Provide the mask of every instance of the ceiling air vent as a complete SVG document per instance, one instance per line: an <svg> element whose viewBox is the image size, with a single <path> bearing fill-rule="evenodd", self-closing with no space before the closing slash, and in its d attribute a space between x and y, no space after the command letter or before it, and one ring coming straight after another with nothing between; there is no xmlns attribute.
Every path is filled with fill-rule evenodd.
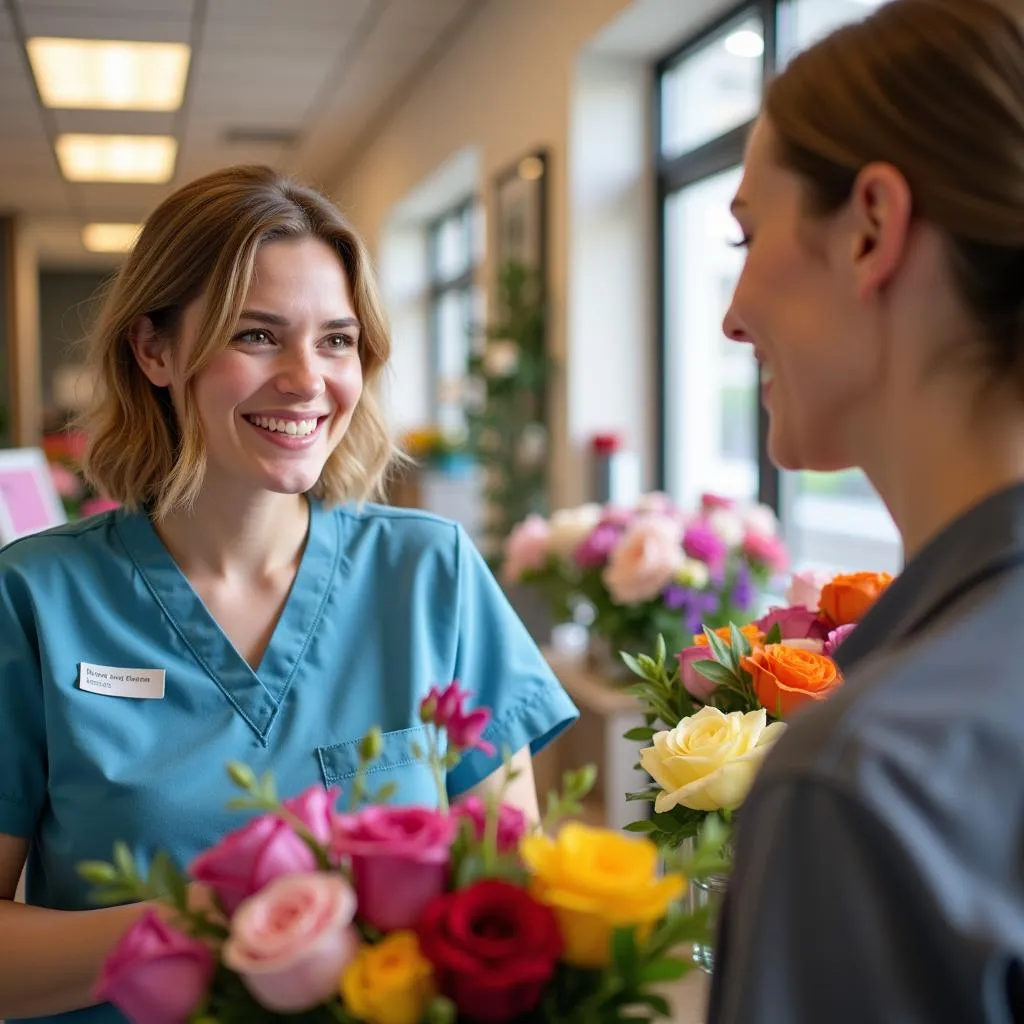
<svg viewBox="0 0 1024 1024"><path fill-rule="evenodd" d="M298 134L295 130L288 128L254 128L230 128L223 131L222 139L226 144L237 145L259 145L290 146L296 142Z"/></svg>

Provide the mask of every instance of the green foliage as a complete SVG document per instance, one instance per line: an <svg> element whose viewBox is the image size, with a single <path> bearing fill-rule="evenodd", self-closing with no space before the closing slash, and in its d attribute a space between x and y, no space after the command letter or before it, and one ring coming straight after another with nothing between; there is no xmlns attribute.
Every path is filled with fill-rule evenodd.
<svg viewBox="0 0 1024 1024"><path fill-rule="evenodd" d="M522 264L511 261L499 269L497 314L484 333L488 340L514 343L518 350L518 360L506 374L488 373L485 355L479 351L470 358L468 372L484 396L480 408L468 410L468 445L484 472L486 501L488 506L486 544L493 565L497 563L503 541L515 525L532 513L546 513L547 458L530 457L523 441L531 436L547 442L547 389L552 370L546 343L546 315L541 276Z"/></svg>

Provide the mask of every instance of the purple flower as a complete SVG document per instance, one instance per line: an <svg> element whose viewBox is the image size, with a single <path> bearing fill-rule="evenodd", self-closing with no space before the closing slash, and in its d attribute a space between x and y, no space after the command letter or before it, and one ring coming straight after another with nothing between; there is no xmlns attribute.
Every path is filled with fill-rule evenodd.
<svg viewBox="0 0 1024 1024"><path fill-rule="evenodd" d="M621 529L609 523L602 523L591 532L575 550L574 557L578 565L584 569L597 568L605 564L618 543L621 536Z"/></svg>
<svg viewBox="0 0 1024 1024"><path fill-rule="evenodd" d="M700 631L705 616L718 608L718 598L716 594L689 588L679 585L672 585L663 592L662 599L668 609L681 612L685 630L692 634Z"/></svg>
<svg viewBox="0 0 1024 1024"><path fill-rule="evenodd" d="M824 653L829 657L834 657L836 651L843 642L856 627L856 623L851 623L840 626L829 632L825 640Z"/></svg>
<svg viewBox="0 0 1024 1024"><path fill-rule="evenodd" d="M755 591L748 566L740 562L734 581L731 598L731 602L736 608L745 611L752 605L755 595Z"/></svg>
<svg viewBox="0 0 1024 1024"><path fill-rule="evenodd" d="M721 566L727 553L727 549L725 543L712 527L705 522L698 520L686 528L683 540L683 549L689 557L706 563L711 567Z"/></svg>

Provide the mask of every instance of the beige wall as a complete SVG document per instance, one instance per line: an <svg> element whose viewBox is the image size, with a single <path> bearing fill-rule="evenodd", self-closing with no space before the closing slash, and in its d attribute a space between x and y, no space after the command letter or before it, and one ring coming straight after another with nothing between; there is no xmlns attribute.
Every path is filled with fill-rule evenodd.
<svg viewBox="0 0 1024 1024"><path fill-rule="evenodd" d="M430 72L423 76L404 105L385 122L340 175L331 190L373 249L377 252L388 216L395 206L458 151L475 146L479 156L480 188L489 204L491 177L529 150L541 145L550 149L549 282L552 305L551 353L560 358L567 352L567 291L569 276L568 165L574 66L582 48L612 19L629 6L629 0L482 0L480 11ZM576 499L580 484L564 487L562 482L579 477L569 450L565 381L553 395L552 498L557 502ZM485 263L484 280L491 280Z"/></svg>

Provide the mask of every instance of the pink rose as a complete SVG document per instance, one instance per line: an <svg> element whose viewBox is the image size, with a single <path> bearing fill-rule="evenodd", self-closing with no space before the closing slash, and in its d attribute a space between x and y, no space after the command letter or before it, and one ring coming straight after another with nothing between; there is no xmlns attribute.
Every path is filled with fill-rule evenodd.
<svg viewBox="0 0 1024 1024"><path fill-rule="evenodd" d="M701 510L708 512L718 509L733 509L737 503L731 498L710 493L704 493L701 498Z"/></svg>
<svg viewBox="0 0 1024 1024"><path fill-rule="evenodd" d="M655 491L641 495L636 506L637 512L670 515L674 515L676 511L675 503L665 492Z"/></svg>
<svg viewBox="0 0 1024 1024"><path fill-rule="evenodd" d="M856 627L856 623L851 623L840 626L829 632L824 645L824 653L830 657L834 657L837 650L843 642Z"/></svg>
<svg viewBox="0 0 1024 1024"><path fill-rule="evenodd" d="M700 674L694 667L695 662L711 659L711 653L707 645L688 647L677 654L682 684L688 693L702 703L706 703L717 688L717 684L710 679Z"/></svg>
<svg viewBox="0 0 1024 1024"><path fill-rule="evenodd" d="M185 1024L206 994L214 972L214 959L208 948L169 926L152 910L147 910L124 935L106 961L93 994L97 1001L112 1003L132 1024Z"/></svg>
<svg viewBox="0 0 1024 1024"><path fill-rule="evenodd" d="M341 815L335 821L332 850L336 854L350 859L361 919L384 932L414 927L424 906L446 887L451 845L458 829L458 820L438 811L422 807L396 807L373 805L354 815Z"/></svg>
<svg viewBox="0 0 1024 1024"><path fill-rule="evenodd" d="M359 950L359 934L352 924L358 903L352 889L340 875L317 871L278 878L240 905L231 923L231 933L221 952L225 966L238 973L259 1004L276 1013L303 1012L337 995L340 975Z"/></svg>
<svg viewBox="0 0 1024 1024"><path fill-rule="evenodd" d="M755 624L760 631L767 635L775 625L779 626L782 639L786 641L794 639L807 639L824 640L828 632L828 625L813 611L805 607L779 607L770 609L768 613L760 619Z"/></svg>
<svg viewBox="0 0 1024 1024"><path fill-rule="evenodd" d="M753 561L760 562L773 572L782 572L786 567L788 560L788 553L780 537L757 532L748 531L744 537L743 546L744 554Z"/></svg>
<svg viewBox="0 0 1024 1024"><path fill-rule="evenodd" d="M244 899L257 892L280 876L312 871L316 868L316 860L312 851L290 826L274 815L267 813L240 829L228 834L215 846L196 857L188 869L194 880L208 884L215 892L227 914L231 916Z"/></svg>
<svg viewBox="0 0 1024 1024"><path fill-rule="evenodd" d="M298 796L282 801L283 807L301 821L317 841L325 845L330 842L335 805L341 790L337 787L325 788L321 785L314 785Z"/></svg>
<svg viewBox="0 0 1024 1024"><path fill-rule="evenodd" d="M788 605L795 606L802 606L809 609L815 609L819 607L821 591L824 586L832 578L827 574L808 571L793 574L790 585L785 594L785 599Z"/></svg>
<svg viewBox="0 0 1024 1024"><path fill-rule="evenodd" d="M510 852L515 850L526 831L527 825L525 813L519 808L505 804L499 806L497 829L497 845L499 852ZM481 797L471 796L461 801L452 808L452 815L458 820L466 820L472 823L475 837L481 841L484 837L486 818L486 807Z"/></svg>
<svg viewBox="0 0 1024 1024"><path fill-rule="evenodd" d="M602 578L614 602L621 605L640 603L657 597L672 580L684 562L684 554L681 546L682 528L678 521L670 517L652 514L637 519L627 528L602 573Z"/></svg>
<svg viewBox="0 0 1024 1024"><path fill-rule="evenodd" d="M505 581L509 583L519 582L529 571L541 571L545 566L549 557L550 545L550 525L543 517L532 514L513 528L505 543L502 574Z"/></svg>
<svg viewBox="0 0 1024 1024"><path fill-rule="evenodd" d="M626 529L637 517L635 510L609 505L602 510L599 526L608 526L619 530Z"/></svg>

